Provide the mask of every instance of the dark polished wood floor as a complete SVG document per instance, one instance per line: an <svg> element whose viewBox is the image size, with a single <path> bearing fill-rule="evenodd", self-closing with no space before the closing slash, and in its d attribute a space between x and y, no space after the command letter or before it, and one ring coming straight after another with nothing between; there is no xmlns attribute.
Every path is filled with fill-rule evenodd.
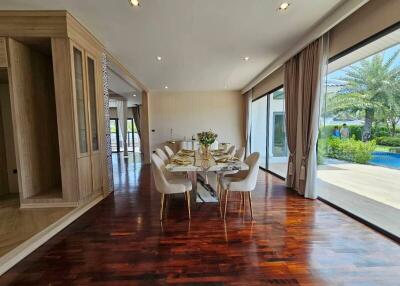
<svg viewBox="0 0 400 286"><path fill-rule="evenodd" d="M168 218L161 226L159 220L160 195L155 191L149 166L142 166L131 161L127 165L123 159L116 159L114 166L116 191L0 278L0 285L214 285L400 285L400 249L399 245L319 201L306 200L285 188L282 181L264 172L260 172L257 188L253 196L255 221L250 221L248 214L245 219L238 210L238 203L231 203L226 223L219 218L217 205L213 204L202 204L192 209L192 221L187 220L182 198L173 199L169 205Z"/></svg>

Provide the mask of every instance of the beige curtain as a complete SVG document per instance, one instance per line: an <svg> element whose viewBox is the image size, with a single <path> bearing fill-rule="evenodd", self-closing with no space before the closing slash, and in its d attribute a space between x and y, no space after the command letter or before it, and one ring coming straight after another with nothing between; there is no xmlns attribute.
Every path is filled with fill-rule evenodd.
<svg viewBox="0 0 400 286"><path fill-rule="evenodd" d="M322 71L327 59L327 51L328 35L325 35L312 43L285 64L286 119L288 139L288 145L290 152L287 181L288 186L295 189L301 194L308 198L317 198L317 194L315 185L316 175L316 144L318 136L319 105L322 88Z"/></svg>
<svg viewBox="0 0 400 286"><path fill-rule="evenodd" d="M117 112L119 124L119 129L122 139L120 143L122 143L124 148L124 156L128 156L127 143L127 104L126 100L118 100L116 106L117 104Z"/></svg>
<svg viewBox="0 0 400 286"><path fill-rule="evenodd" d="M244 95L245 97L245 150L246 158L250 153L250 146L251 126L251 117L252 97L252 90L250 90Z"/></svg>
<svg viewBox="0 0 400 286"><path fill-rule="evenodd" d="M298 89L299 65L298 54L285 63L284 79L285 99L285 116L287 137L287 141L289 152L288 168L286 180L287 186L291 188L295 188L295 180L296 174L295 170L296 140L297 136L298 98Z"/></svg>

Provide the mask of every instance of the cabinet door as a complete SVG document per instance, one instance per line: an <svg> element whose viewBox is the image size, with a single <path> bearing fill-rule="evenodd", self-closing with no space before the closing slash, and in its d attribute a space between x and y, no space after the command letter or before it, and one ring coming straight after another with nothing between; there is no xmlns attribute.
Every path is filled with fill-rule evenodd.
<svg viewBox="0 0 400 286"><path fill-rule="evenodd" d="M72 42L71 49L71 58L73 77L74 103L75 107L75 121L77 154L78 166L79 186L80 200L84 199L90 195L93 191L92 174L91 158L89 134L89 117L87 89L86 57L84 50Z"/></svg>
<svg viewBox="0 0 400 286"><path fill-rule="evenodd" d="M84 55L83 50L79 49L76 45L72 47L73 59L72 65L73 69L73 75L75 103L75 116L77 136L78 157L88 155L88 141L87 118L87 102L85 94L84 66Z"/></svg>
<svg viewBox="0 0 400 286"><path fill-rule="evenodd" d="M98 111L99 107L97 98L98 92L96 88L97 86L97 77L96 79L98 64L94 57L87 53L86 61L87 73L87 79L89 106L90 143L91 159L92 172L93 184L93 190L97 191L101 189L102 178L101 173L101 158L99 148L99 136Z"/></svg>

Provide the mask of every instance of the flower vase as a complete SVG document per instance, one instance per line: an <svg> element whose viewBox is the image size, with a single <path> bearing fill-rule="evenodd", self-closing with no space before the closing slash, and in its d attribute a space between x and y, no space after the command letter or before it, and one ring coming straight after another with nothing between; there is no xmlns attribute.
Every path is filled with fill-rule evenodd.
<svg viewBox="0 0 400 286"><path fill-rule="evenodd" d="M210 146L208 145L202 145L202 156L204 160L209 160L211 156L210 150Z"/></svg>

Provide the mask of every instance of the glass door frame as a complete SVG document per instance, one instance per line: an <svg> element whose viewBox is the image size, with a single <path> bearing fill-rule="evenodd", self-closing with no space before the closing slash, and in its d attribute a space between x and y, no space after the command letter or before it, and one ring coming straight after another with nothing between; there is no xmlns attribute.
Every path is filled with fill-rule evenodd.
<svg viewBox="0 0 400 286"><path fill-rule="evenodd" d="M266 127L265 125L266 131L266 139L265 137L266 142L265 147L266 145L265 155L266 153L266 168L260 166L260 169L273 175L283 180L286 180L286 178L274 172L269 169L269 149L270 151L269 137L270 113L270 96L272 96L274 92L275 92L285 87L284 86L283 84L267 92L261 96L255 99L253 99L251 103L252 103L265 97L267 97L266 116ZM251 149L252 143L251 145L252 138L252 134L250 134L250 152L254 152Z"/></svg>
<svg viewBox="0 0 400 286"><path fill-rule="evenodd" d="M119 130L119 122L118 118L110 118L110 123L113 119L115 121L116 133L115 131L116 136L117 150L118 151L112 151L112 153L119 153L121 152L120 149L119 135L120 137ZM110 136L111 138L111 133L112 133L110 129Z"/></svg>

